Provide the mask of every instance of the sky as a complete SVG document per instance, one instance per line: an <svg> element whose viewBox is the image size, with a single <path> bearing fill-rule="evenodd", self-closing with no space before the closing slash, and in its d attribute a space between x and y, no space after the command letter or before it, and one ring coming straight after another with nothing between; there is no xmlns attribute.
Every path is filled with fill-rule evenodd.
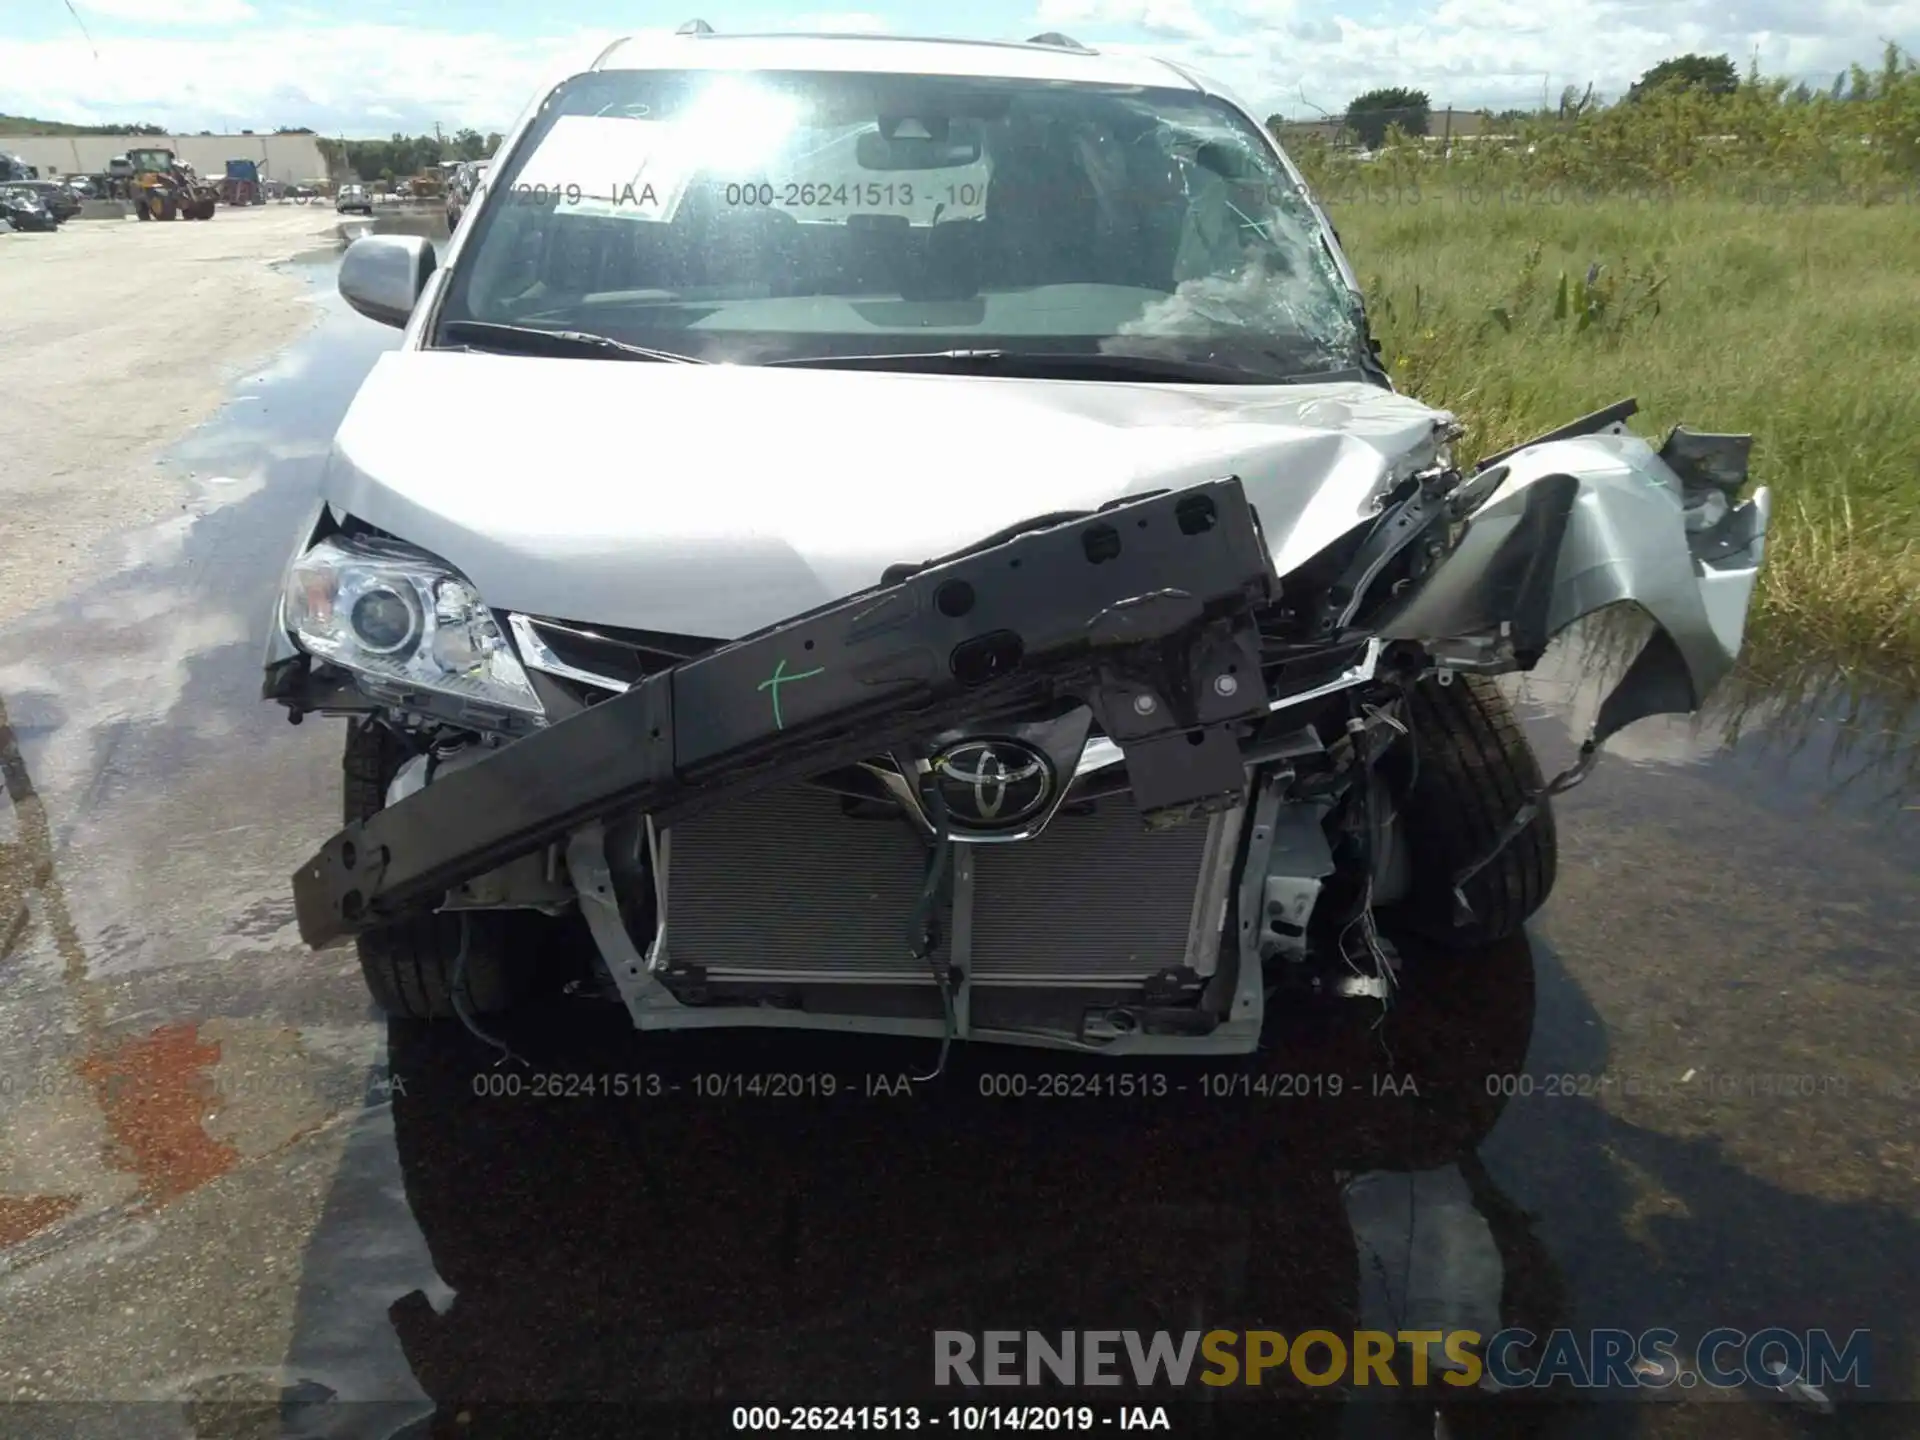
<svg viewBox="0 0 1920 1440"><path fill-rule="evenodd" d="M1851 61L1874 65L1886 40L1920 51L1920 0L1367 0L971 0L946 10L927 0L854 0L862 10L808 12L720 0L437 0L0 0L8 38L0 71L0 113L88 123L150 122L186 132L303 126L349 138L460 129L505 130L553 67L588 61L607 37L703 18L720 31L833 30L1019 39L1053 28L1100 48L1141 48L1186 62L1225 83L1262 112L1300 118L1341 111L1354 95L1384 84L1425 89L1436 107L1533 106L1573 85L1613 100L1649 65L1681 52L1728 53L1743 70L1756 53L1762 70L1824 87Z"/></svg>

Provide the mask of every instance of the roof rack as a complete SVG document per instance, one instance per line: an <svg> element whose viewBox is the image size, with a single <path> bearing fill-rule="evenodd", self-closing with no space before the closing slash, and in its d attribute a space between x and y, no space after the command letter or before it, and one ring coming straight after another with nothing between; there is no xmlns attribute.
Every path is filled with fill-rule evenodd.
<svg viewBox="0 0 1920 1440"><path fill-rule="evenodd" d="M712 35L716 33L713 27L707 22L701 19L695 18L685 22L676 29L675 34L685 36L697 36Z"/></svg>
<svg viewBox="0 0 1920 1440"><path fill-rule="evenodd" d="M1049 31L1030 37L1025 43L1032 45L1046 46L1090 54L1094 52L1088 47L1069 36L1057 31Z"/></svg>

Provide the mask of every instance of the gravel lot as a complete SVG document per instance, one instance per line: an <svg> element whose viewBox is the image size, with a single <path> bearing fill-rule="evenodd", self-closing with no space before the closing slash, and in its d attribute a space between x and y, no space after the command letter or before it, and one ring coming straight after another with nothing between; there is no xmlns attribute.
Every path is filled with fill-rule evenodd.
<svg viewBox="0 0 1920 1440"><path fill-rule="evenodd" d="M213 413L232 380L284 347L312 324L315 314L300 278L272 267L338 229L332 208L273 205L218 212L211 222L72 221L55 234L0 232L0 394L6 402L9 455L0 469L0 499L10 543L0 566L0 627L121 562L107 539L163 518L184 504L186 477L169 475L152 464L161 450Z"/></svg>

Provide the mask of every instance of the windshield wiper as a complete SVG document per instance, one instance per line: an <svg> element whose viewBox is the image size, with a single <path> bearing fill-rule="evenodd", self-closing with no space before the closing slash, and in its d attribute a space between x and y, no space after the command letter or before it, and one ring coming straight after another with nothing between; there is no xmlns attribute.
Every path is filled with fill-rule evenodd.
<svg viewBox="0 0 1920 1440"><path fill-rule="evenodd" d="M550 330L538 327L468 320L449 320L441 328L447 339L465 339L487 347L550 355L573 355L692 364L708 364L707 360L681 353L632 344L594 333L570 330Z"/></svg>
<svg viewBox="0 0 1920 1440"><path fill-rule="evenodd" d="M1272 375L1223 364L1172 358L1097 352L1012 351L992 348L864 354L800 356L761 362L770 367L909 369L976 369L987 372L1046 377L1116 377L1176 383L1234 384L1282 384L1319 377Z"/></svg>

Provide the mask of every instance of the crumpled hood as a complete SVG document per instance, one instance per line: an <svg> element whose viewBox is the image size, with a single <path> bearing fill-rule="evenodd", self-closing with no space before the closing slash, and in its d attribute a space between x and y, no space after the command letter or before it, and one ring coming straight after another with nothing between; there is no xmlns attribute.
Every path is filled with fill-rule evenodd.
<svg viewBox="0 0 1920 1440"><path fill-rule="evenodd" d="M1382 487L1433 460L1450 416L1362 382L1263 387L1208 387L536 358L434 350L386 353L366 379L337 435L323 494L336 507L437 554L467 575L489 604L536 616L730 639L877 583L887 565L935 558L1041 512L1086 509L1144 491L1239 475L1284 574L1371 513Z"/></svg>

